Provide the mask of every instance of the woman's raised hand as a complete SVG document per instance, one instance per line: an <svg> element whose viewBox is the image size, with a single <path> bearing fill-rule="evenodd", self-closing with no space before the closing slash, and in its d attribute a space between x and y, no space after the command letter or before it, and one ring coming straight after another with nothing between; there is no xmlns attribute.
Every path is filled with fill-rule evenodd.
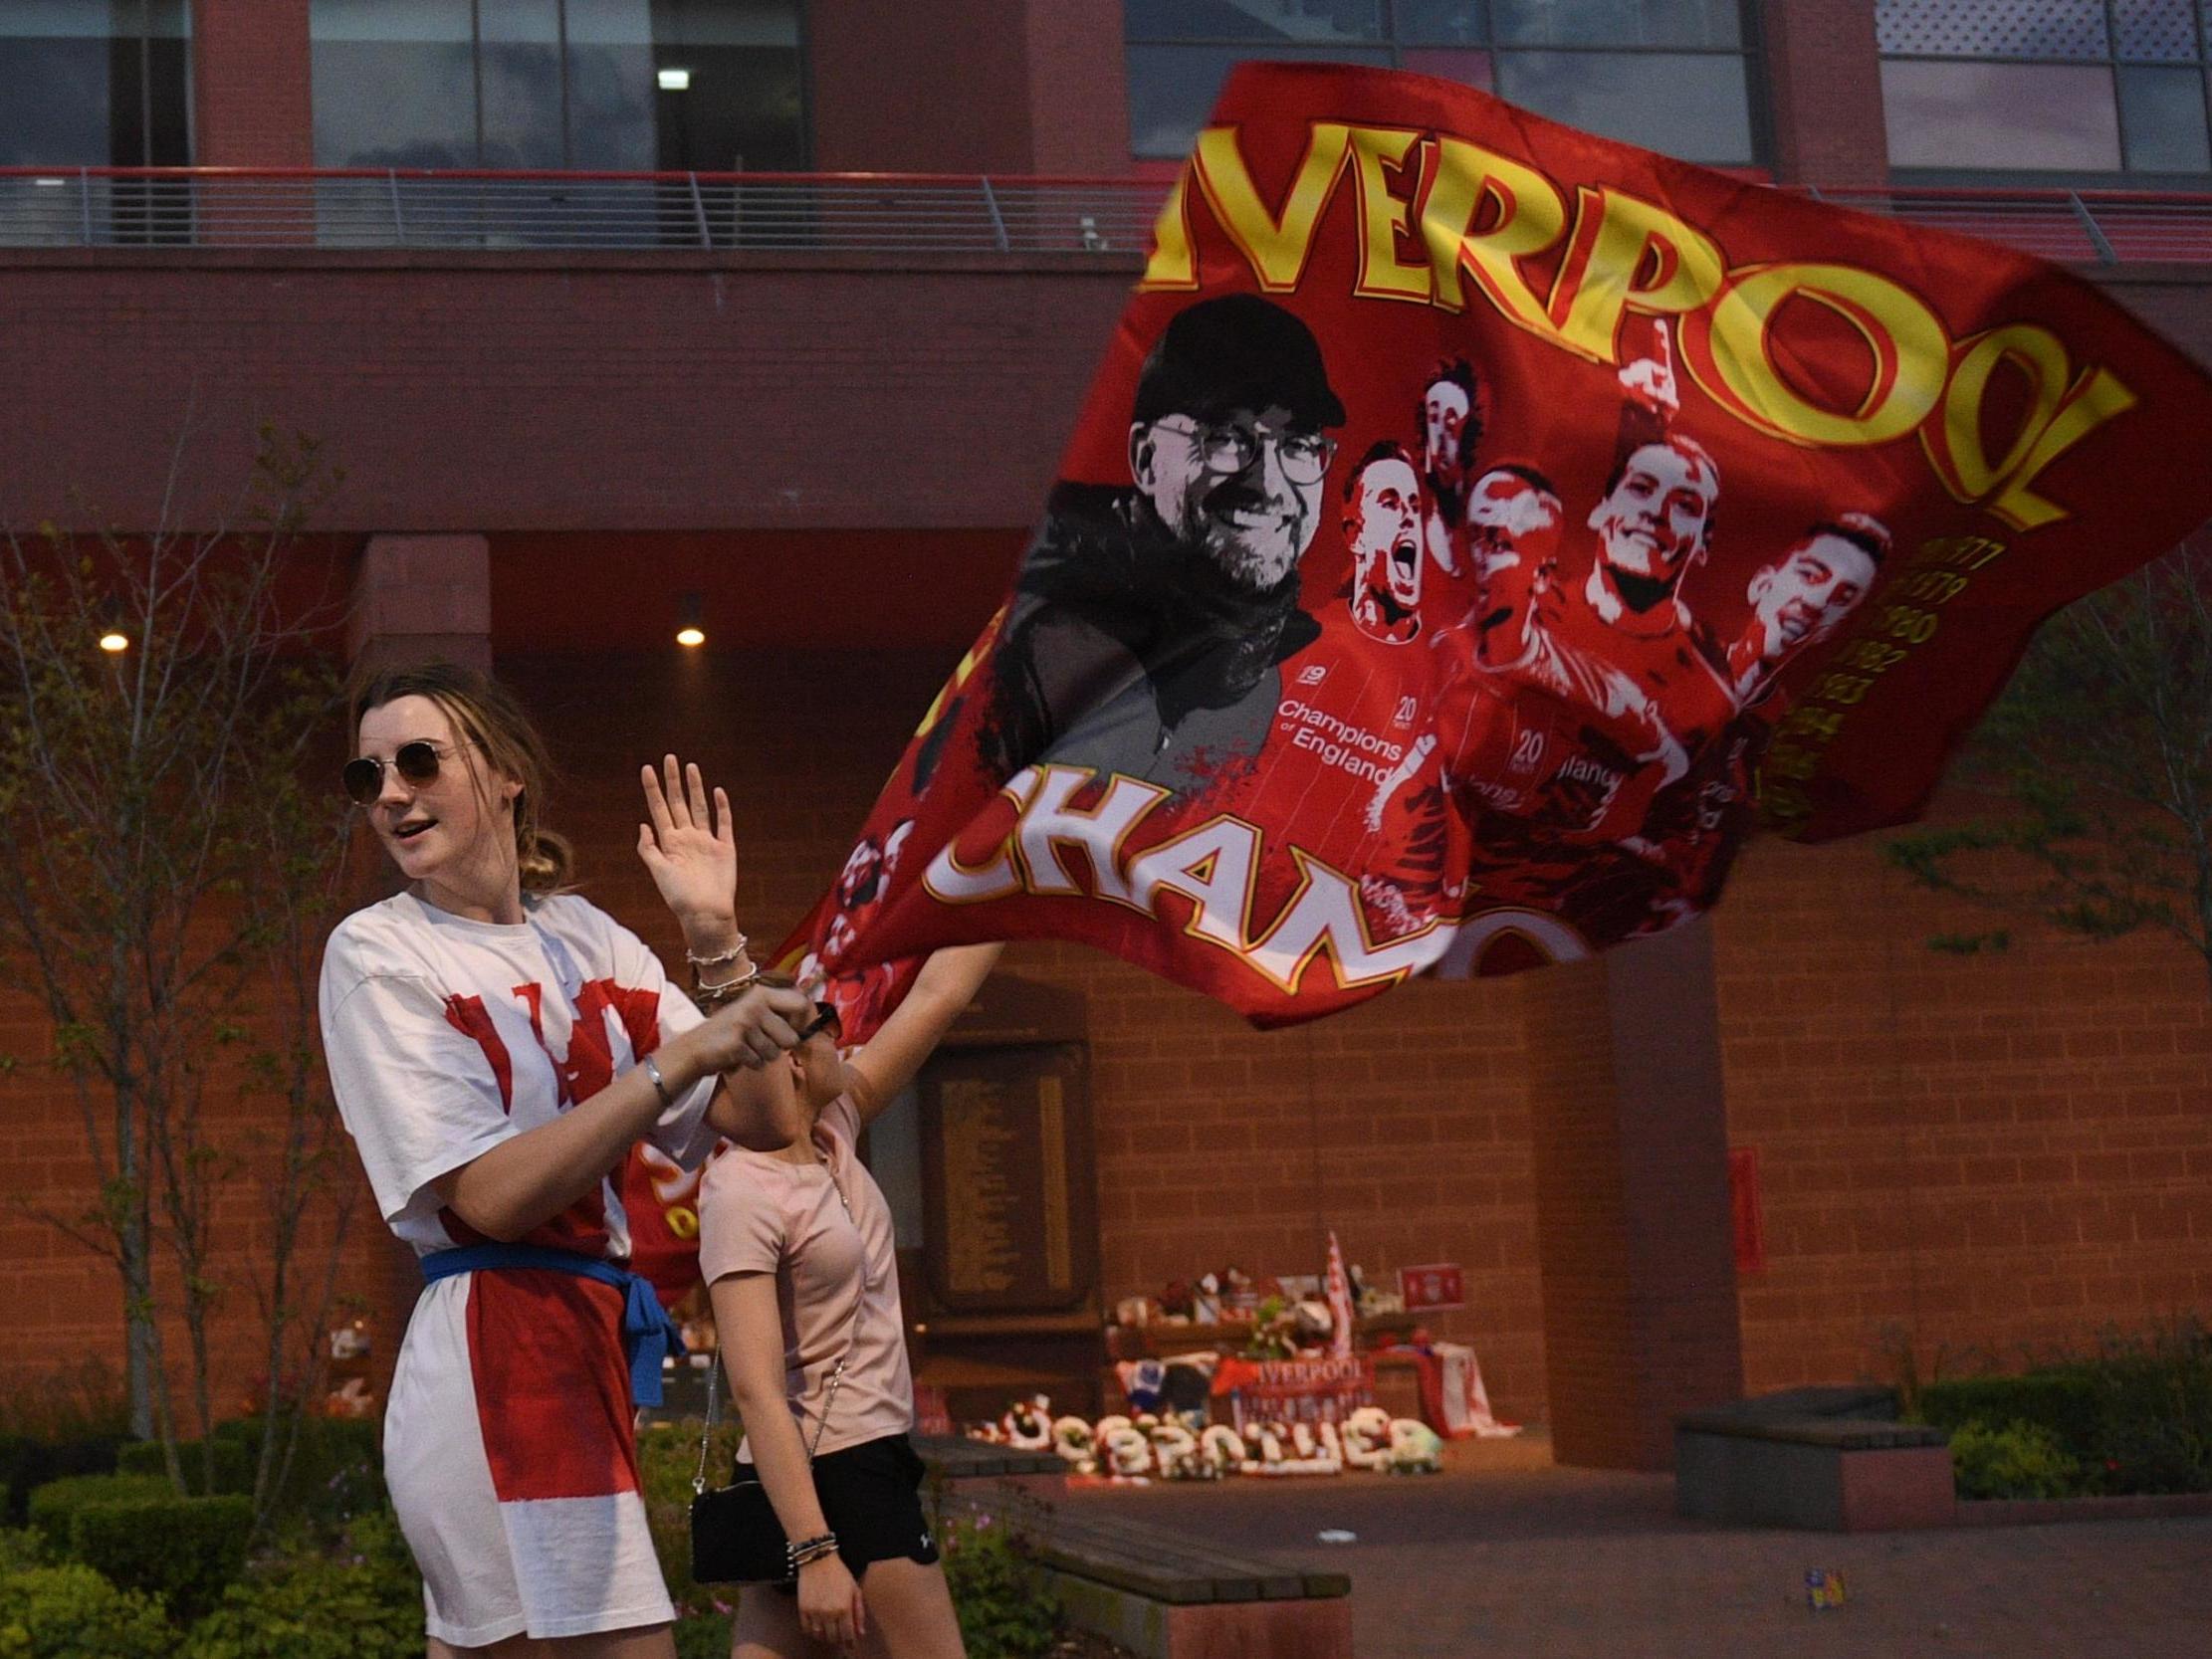
<svg viewBox="0 0 2212 1659"><path fill-rule="evenodd" d="M712 793L712 809L698 764L680 766L676 754L665 755L660 767L642 766L641 776L649 822L641 824L637 851L669 909L689 933L695 927L728 924L734 928L737 860L731 807L726 791L717 786Z"/></svg>

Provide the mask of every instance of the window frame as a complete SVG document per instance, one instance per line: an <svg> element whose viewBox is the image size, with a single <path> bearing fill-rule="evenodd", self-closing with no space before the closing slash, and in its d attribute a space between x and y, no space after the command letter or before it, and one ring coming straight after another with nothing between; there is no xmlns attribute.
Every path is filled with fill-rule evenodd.
<svg viewBox="0 0 2212 1659"><path fill-rule="evenodd" d="M2085 68L2105 70L2111 85L2113 124L2119 146L2120 166L2113 170L2030 168L1940 167L1888 164L1889 177L1898 184L1936 188L2109 190L2152 193L2188 192L2212 188L2212 167L2202 170L2141 170L2131 165L2120 73L2129 69L2185 69L2198 75L2208 147L2212 147L2212 0L2189 0L2196 56L2187 60L2122 57L2115 0L2099 0L2103 18L2106 50L2102 56L2067 55L2005 56L1988 52L1890 52L1878 49L1878 64L1903 63L2043 68ZM1884 97L1884 150L1887 155L1889 109Z"/></svg>
<svg viewBox="0 0 2212 1659"><path fill-rule="evenodd" d="M1497 38L1494 0L1484 0L1484 41L1479 45L1443 46L1436 42L1403 39L1397 26L1397 0L1375 0L1384 27L1375 39L1306 43L1292 40L1261 42L1246 38L1142 35L1135 33L1125 6L1122 44L1125 78L1129 49L1190 47L1218 51L1268 47L1310 48L1314 61L1326 61L1330 49L1386 53L1391 68L1405 68L1406 54L1441 50L1480 52L1489 58L1494 90L1501 54L1538 53L1549 55L1598 54L1609 56L1705 57L1736 60L1743 65L1749 158L1739 161L1704 161L1688 163L1717 169L1771 172L1775 147L1767 73L1764 6L1736 0L1739 44L1733 48L1592 42L1555 45L1521 44L1501 46ZM1135 130L1130 131L1131 158L1143 164L1182 159L1182 151L1170 156L1137 151Z"/></svg>
<svg viewBox="0 0 2212 1659"><path fill-rule="evenodd" d="M496 172L585 172L598 170L576 167L570 78L568 0L553 0L555 26L554 41L561 164L555 169L494 167L485 162L485 128L483 0L468 0L473 113L474 159L462 170ZM796 113L798 172L810 169L814 151L811 32L811 0L783 0L791 7L797 70L798 108ZM310 46L314 46L313 4L310 0ZM648 43L657 52L661 42Z"/></svg>

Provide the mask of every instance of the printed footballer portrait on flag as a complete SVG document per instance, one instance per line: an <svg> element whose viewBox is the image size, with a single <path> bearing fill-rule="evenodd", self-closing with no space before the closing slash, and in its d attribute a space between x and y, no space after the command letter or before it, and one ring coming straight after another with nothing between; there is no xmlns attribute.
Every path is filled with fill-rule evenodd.
<svg viewBox="0 0 2212 1659"><path fill-rule="evenodd" d="M2021 255L1910 223L1873 218L1590 137L1449 83L1383 71L1264 65L1236 71L1161 215L1150 259L1092 390L1010 596L929 710L832 890L784 949L866 1033L896 999L908 960L944 942L1038 935L1082 939L1219 997L1263 1025L1327 1013L1422 971L1482 975L1566 959L1671 927L1707 909L1755 827L1817 841L1910 818L2046 614L2172 545L2207 516L2212 387L2191 363L2086 283Z"/></svg>

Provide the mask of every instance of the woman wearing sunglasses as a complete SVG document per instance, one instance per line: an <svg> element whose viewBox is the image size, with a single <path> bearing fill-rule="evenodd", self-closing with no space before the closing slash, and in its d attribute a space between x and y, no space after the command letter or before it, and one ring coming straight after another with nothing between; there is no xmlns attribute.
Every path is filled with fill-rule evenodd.
<svg viewBox="0 0 2212 1659"><path fill-rule="evenodd" d="M696 770L649 776L640 852L682 924L711 1013L677 990L637 936L564 887L569 853L538 818L547 768L544 745L512 695L473 671L443 665L382 675L355 702L357 747L343 780L406 884L400 894L345 918L328 943L321 978L322 1024L333 1091L387 1223L419 1255L428 1284L408 1324L384 1419L385 1471L399 1521L424 1576L430 1659L526 1653L571 1659L673 1659L672 1610L646 1526L632 1431L635 1404L657 1402L669 1327L649 1286L625 1271L629 1235L612 1176L639 1139L695 1167L721 1133L773 1146L789 1136L762 1115L763 1094L723 1088L722 1075L762 1065L796 1044L811 1004L793 990L758 984L734 922L734 856L725 797L715 824Z"/></svg>
<svg viewBox="0 0 2212 1659"><path fill-rule="evenodd" d="M798 1046L746 1083L798 1132L778 1150L723 1147L710 1163L700 1189L701 1269L710 1286L721 1347L748 1435L739 1460L754 1464L796 1563L794 1584L741 1597L735 1625L735 1659L799 1659L813 1642L846 1648L860 1642L892 1659L958 1659L964 1650L950 1595L917 1494L923 1468L910 1443L913 1400L888 1204L856 1152L860 1134L905 1088L992 969L1001 944L942 948L923 965L907 997L865 1046L841 1058L836 1012L820 1003Z"/></svg>

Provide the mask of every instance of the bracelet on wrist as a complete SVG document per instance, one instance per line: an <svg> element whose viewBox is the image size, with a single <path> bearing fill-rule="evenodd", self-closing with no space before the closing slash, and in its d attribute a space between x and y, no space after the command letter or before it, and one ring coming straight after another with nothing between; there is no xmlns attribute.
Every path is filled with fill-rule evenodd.
<svg viewBox="0 0 2212 1659"><path fill-rule="evenodd" d="M834 1533L825 1532L812 1538L786 1545L786 1564L794 1576L798 1568L834 1554L837 1549L837 1541Z"/></svg>
<svg viewBox="0 0 2212 1659"><path fill-rule="evenodd" d="M651 1054L641 1058L639 1064L650 1080L664 1107L673 1107L675 1102L656 1059Z"/></svg>
<svg viewBox="0 0 2212 1659"><path fill-rule="evenodd" d="M695 977L693 996L696 1003L705 1011L710 1011L748 991L760 979L761 971L757 964L744 973L722 982L709 982Z"/></svg>
<svg viewBox="0 0 2212 1659"><path fill-rule="evenodd" d="M732 964L747 953L750 939L741 932L735 944L726 951L710 955L701 955L686 948L686 961L695 969L704 969Z"/></svg>

